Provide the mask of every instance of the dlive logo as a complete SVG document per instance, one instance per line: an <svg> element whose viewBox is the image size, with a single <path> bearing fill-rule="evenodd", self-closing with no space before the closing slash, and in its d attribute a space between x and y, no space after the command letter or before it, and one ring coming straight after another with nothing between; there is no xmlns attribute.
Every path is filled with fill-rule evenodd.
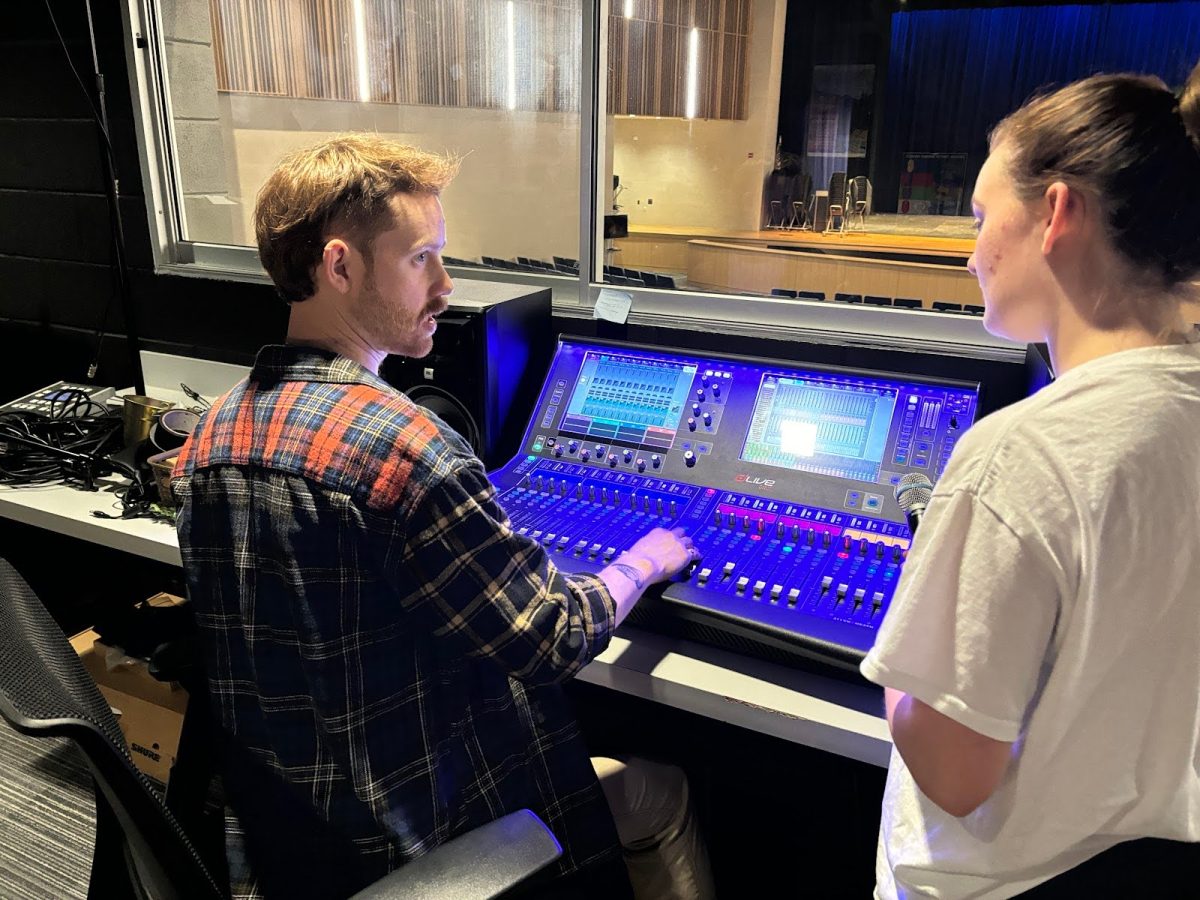
<svg viewBox="0 0 1200 900"><path fill-rule="evenodd" d="M777 482L773 479L762 478L741 473L735 474L735 481L741 483L771 487Z"/></svg>

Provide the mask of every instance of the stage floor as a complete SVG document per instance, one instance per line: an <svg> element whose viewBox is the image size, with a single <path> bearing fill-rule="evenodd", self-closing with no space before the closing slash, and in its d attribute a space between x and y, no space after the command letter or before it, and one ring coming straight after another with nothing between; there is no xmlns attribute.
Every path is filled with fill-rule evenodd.
<svg viewBox="0 0 1200 900"><path fill-rule="evenodd" d="M844 231L819 233L803 230L773 229L739 231L704 227L629 224L629 239L706 240L815 247L828 251L838 248L863 252L888 252L926 256L959 257L964 260L973 252L975 241L973 219L969 217L919 216L888 214L877 214L866 217L865 227L853 226Z"/></svg>

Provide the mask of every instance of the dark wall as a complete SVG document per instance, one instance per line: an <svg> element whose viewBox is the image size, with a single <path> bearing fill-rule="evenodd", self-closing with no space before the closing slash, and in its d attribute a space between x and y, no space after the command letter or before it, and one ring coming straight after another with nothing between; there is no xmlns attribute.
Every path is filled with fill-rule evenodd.
<svg viewBox="0 0 1200 900"><path fill-rule="evenodd" d="M103 317L112 334L104 341L97 383L123 385L132 383L124 313L116 299L110 267L112 240L99 133L82 87L75 81L42 2L27 4L22 15L9 17L0 34L0 348L4 361L0 376L0 398L8 399L61 378L81 381L97 348L95 333ZM118 0L92 0L100 65L107 84L106 99L122 199L133 308L144 348L246 364L259 344L281 337L287 312L268 286L154 275L135 135ZM94 99L95 93L84 0L50 0L74 62Z"/></svg>

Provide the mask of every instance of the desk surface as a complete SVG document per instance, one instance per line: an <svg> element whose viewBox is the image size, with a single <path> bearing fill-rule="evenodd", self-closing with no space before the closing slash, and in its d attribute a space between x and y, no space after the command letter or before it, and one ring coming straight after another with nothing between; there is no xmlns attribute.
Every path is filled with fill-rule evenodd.
<svg viewBox="0 0 1200 900"><path fill-rule="evenodd" d="M868 686L826 678L703 645L677 640L623 626L607 650L579 673L580 680L871 764L887 766L891 746L879 691ZM0 487L0 516L161 562L182 565L175 530L168 525L147 519L111 520L92 516L94 509L117 515L116 481L109 480L95 493L59 485L25 488Z"/></svg>

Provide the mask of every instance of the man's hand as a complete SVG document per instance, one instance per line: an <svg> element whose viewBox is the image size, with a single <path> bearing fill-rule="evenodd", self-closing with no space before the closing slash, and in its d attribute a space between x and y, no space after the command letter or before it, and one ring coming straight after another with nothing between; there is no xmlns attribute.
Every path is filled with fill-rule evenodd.
<svg viewBox="0 0 1200 900"><path fill-rule="evenodd" d="M616 604L616 622L620 624L648 585L668 579L699 558L691 538L687 536L682 528L667 529L655 528L646 534L600 573L601 579L606 583Z"/></svg>
<svg viewBox="0 0 1200 900"><path fill-rule="evenodd" d="M639 565L642 560L648 563L647 574L647 584L659 582L668 579L682 570L685 566L699 558L691 538L687 536L682 528L667 529L655 528L643 536L618 559L619 562L632 562Z"/></svg>

